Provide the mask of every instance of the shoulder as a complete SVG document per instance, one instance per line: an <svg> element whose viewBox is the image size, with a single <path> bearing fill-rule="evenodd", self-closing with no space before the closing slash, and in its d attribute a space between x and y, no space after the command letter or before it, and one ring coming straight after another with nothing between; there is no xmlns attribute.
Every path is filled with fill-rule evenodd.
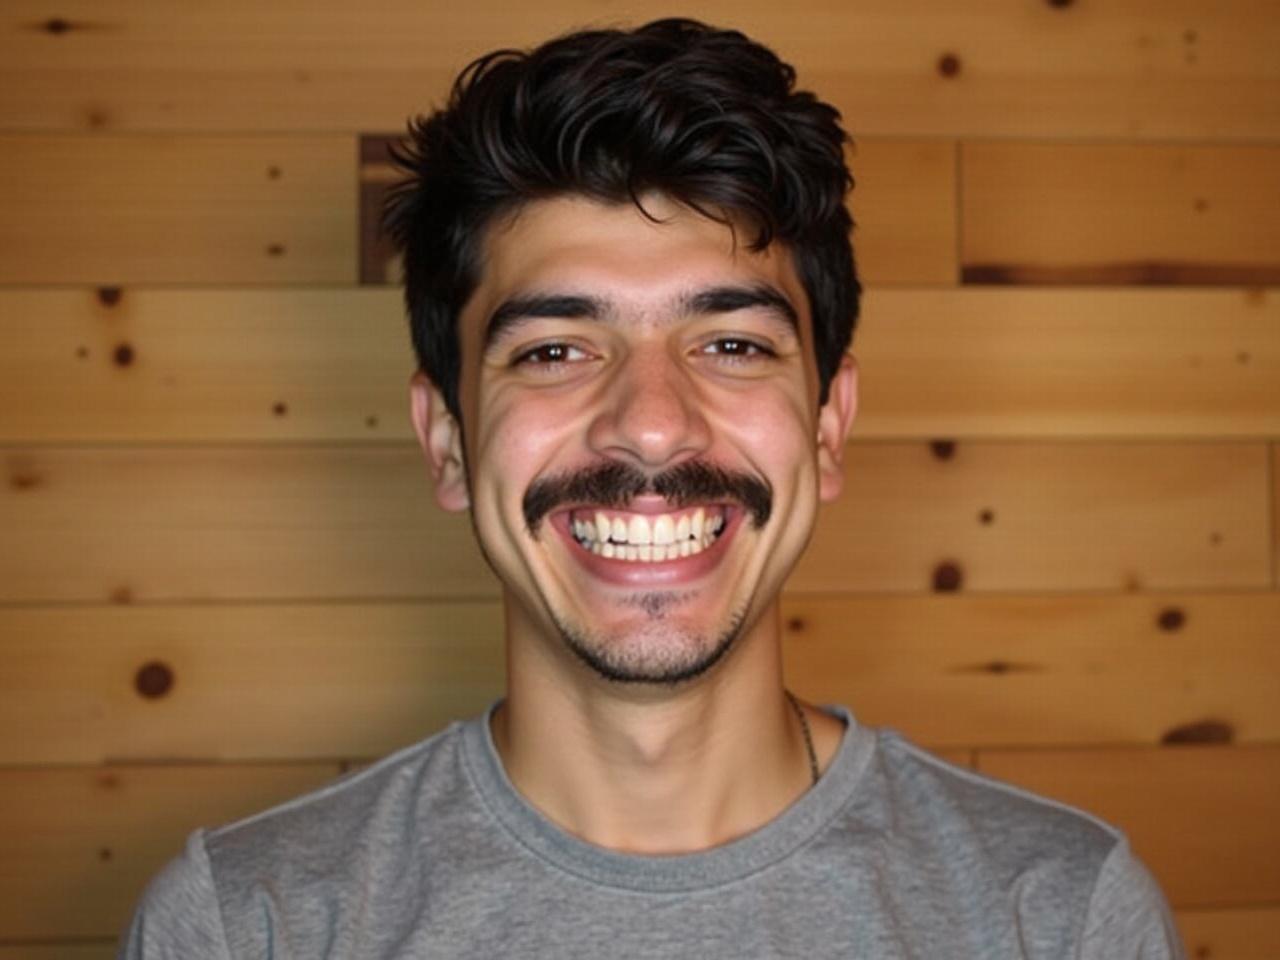
<svg viewBox="0 0 1280 960"><path fill-rule="evenodd" d="M449 832L465 833L459 819L477 816L462 755L462 724L455 724L435 736L324 787L237 822L193 834L184 853L158 873L147 889L124 941L121 957L217 958L260 954L273 935L267 917L276 916L312 933L307 924L325 926L351 897L351 891L374 882L393 884L407 857L420 856L425 848L451 854Z"/></svg>
<svg viewBox="0 0 1280 960"><path fill-rule="evenodd" d="M1009 917L1029 956L1056 943L1076 943L1081 958L1181 958L1182 952L1165 900L1148 872L1133 855L1125 835L1115 827L1082 810L946 762L922 750L892 731L879 731L862 798L868 816L885 829L886 844L897 852L896 862L928 863L918 887L939 892L939 903L963 902L988 924L997 916Z"/></svg>
<svg viewBox="0 0 1280 960"><path fill-rule="evenodd" d="M873 778L889 800L915 824L922 822L934 824L941 842L964 846L976 844L1012 868L1021 863L1050 859L1094 877L1108 856L1124 837L1118 829L1082 810L952 764L915 746L893 731L879 731Z"/></svg>
<svg viewBox="0 0 1280 960"><path fill-rule="evenodd" d="M460 724L454 724L435 736L393 754L364 769L254 816L210 830L205 837L211 871L220 890L240 888L270 874L277 882L286 874L294 875L289 879L314 878L333 874L378 836L391 836L424 821L423 815L449 806L466 787L460 754Z"/></svg>

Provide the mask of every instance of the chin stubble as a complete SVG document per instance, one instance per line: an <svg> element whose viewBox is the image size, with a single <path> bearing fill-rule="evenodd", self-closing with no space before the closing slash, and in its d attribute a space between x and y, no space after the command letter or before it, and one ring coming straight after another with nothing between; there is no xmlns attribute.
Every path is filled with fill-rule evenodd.
<svg viewBox="0 0 1280 960"><path fill-rule="evenodd" d="M648 641L650 633L657 639L663 629L667 610L682 598L680 594L656 592L638 595L626 603L639 607L649 614L650 623L640 631L645 637L626 636L615 638L582 630L556 616L555 623L564 643L575 656L600 677L613 683L675 686L704 674L727 654L740 635L745 617L745 611L736 612L720 635L708 645L705 636L689 634L678 636L679 628L672 628L656 651ZM636 642L643 644L643 649L636 649Z"/></svg>

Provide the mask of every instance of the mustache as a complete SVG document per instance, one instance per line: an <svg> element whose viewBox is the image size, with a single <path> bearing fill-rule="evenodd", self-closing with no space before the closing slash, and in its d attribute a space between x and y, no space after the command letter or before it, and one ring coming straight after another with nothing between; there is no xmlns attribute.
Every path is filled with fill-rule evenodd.
<svg viewBox="0 0 1280 960"><path fill-rule="evenodd" d="M637 496L649 494L663 497L677 509L694 503L727 499L741 504L748 512L756 529L762 528L771 515L773 494L767 481L747 473L728 470L699 461L689 461L650 476L633 465L617 462L608 462L581 470L538 479L529 486L522 500L524 518L531 533L536 535L542 520L553 510L564 505L587 504L623 510Z"/></svg>

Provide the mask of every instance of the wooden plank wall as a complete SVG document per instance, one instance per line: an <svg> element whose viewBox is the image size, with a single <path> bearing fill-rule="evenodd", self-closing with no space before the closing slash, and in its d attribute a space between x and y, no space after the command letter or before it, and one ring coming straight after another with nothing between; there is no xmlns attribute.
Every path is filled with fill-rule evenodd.
<svg viewBox="0 0 1280 960"><path fill-rule="evenodd" d="M855 135L857 246L869 290L856 348L865 385L845 501L830 510L786 597L787 664L793 686L813 699L850 702L864 720L893 725L961 762L1090 808L1122 825L1167 888L1194 957L1233 959L1280 956L1280 590L1280 215L1280 7L1272 0L936 0L643 2L572 0L536 5L389 0L375 9L331 0L174 4L164 0L10 0L0 12L0 937L0 958L105 958L141 887L195 825L224 821L296 793L482 707L502 686L497 593L461 519L436 512L405 418L409 354L391 263L370 222L387 178L384 137L443 96L450 77L475 54L589 23L634 22L677 11L743 27L798 64L802 81L838 103Z"/></svg>

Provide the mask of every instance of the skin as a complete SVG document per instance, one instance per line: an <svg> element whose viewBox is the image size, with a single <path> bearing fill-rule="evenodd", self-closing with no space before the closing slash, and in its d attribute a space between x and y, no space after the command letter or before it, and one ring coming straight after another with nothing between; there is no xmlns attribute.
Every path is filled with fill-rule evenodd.
<svg viewBox="0 0 1280 960"><path fill-rule="evenodd" d="M433 385L421 374L411 384L412 417L433 477L437 500L446 510L470 510L481 545L504 586L509 691L492 729L504 766L517 789L552 821L589 842L624 852L671 853L705 849L761 827L809 788L810 775L799 724L783 693L778 592L810 537L819 501L839 495L844 444L856 409L856 370L847 357L820 409L808 302L787 249L777 245L752 253L730 229L660 195L643 198L651 220L632 205L606 205L575 196L536 201L488 230L480 284L459 318L462 355L460 402L466 438ZM647 568L591 558L550 515L535 533L523 521L521 499L535 480L616 460L651 474L695 460L762 479L773 489L773 513L759 530L743 518L703 557ZM677 684L605 680L568 648L562 625L581 634L583 643L638 672L702 662L739 625L726 654L695 677ZM519 316L488 343L484 331L502 304L548 296L586 298L596 306L592 316ZM794 327L776 306L694 310L689 295L722 288L774 291L792 306ZM805 707L822 766L837 749L843 727L825 713ZM651 495L630 505L639 513L670 509Z"/></svg>

